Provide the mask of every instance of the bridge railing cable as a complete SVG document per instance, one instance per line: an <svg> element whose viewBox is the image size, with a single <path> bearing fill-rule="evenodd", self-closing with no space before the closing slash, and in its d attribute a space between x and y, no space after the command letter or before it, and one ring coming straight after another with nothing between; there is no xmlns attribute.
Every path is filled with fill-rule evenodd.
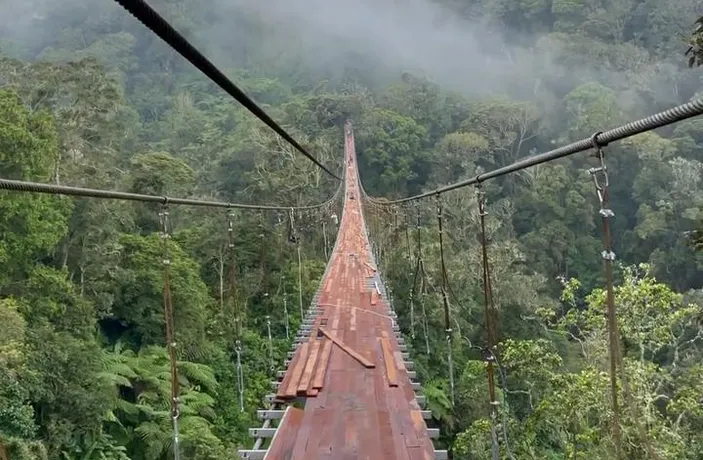
<svg viewBox="0 0 703 460"><path fill-rule="evenodd" d="M484 181L502 176L540 164L590 150L596 147L603 147L611 143L678 122L703 114L703 99L698 99L667 110L604 132L598 132L592 136L547 152L523 159L506 166L427 192L395 200L388 200L383 197L365 197L378 205L391 205L428 198L443 193L484 182Z"/></svg>
<svg viewBox="0 0 703 460"><path fill-rule="evenodd" d="M333 173L310 153L279 125L260 107L228 78L208 59L190 43L161 16L143 0L114 0L181 55L232 97L284 139L291 145L329 175L340 181L342 180L339 176Z"/></svg>
<svg viewBox="0 0 703 460"><path fill-rule="evenodd" d="M322 203L302 206L289 206L246 204L186 198L177 198L159 195L153 195L69 186L7 179L0 179L0 190L64 195L71 196L157 203L179 205L207 207L233 209L231 208L254 210L287 211L292 209L301 210L308 210L322 208L331 204L338 198L342 188L341 183L331 198Z"/></svg>

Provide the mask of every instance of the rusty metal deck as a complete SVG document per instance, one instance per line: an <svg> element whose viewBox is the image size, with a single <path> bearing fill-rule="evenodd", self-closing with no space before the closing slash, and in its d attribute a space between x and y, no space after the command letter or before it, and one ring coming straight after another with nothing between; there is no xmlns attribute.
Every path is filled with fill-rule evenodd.
<svg viewBox="0 0 703 460"><path fill-rule="evenodd" d="M362 212L352 129L347 129L345 140L346 185L344 209L336 244L310 316L304 323L299 342L283 379L278 386L274 401L304 400L303 413L281 419L267 452L260 450L264 459L333 459L424 460L437 458L430 436L438 434L436 430L428 430L424 420L430 413L421 410L415 392L419 385L411 381L412 372L391 310L385 298L370 249ZM241 451L243 458L254 458L253 451Z"/></svg>

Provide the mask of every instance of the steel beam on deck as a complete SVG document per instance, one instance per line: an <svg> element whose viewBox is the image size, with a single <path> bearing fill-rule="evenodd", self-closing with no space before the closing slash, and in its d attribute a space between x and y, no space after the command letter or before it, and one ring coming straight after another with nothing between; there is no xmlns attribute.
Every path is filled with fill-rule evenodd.
<svg viewBox="0 0 703 460"><path fill-rule="evenodd" d="M276 410L270 409L272 410L258 410L257 413L258 418L264 420L277 420L282 419L283 415L285 414L285 410ZM430 412L428 411L422 411L425 412ZM424 413L423 416L424 418Z"/></svg>
<svg viewBox="0 0 703 460"><path fill-rule="evenodd" d="M246 460L262 460L266 457L267 449L256 449L254 450L238 450L241 459Z"/></svg>
<svg viewBox="0 0 703 460"><path fill-rule="evenodd" d="M249 435L254 438L272 438L275 434L278 428L249 428Z"/></svg>

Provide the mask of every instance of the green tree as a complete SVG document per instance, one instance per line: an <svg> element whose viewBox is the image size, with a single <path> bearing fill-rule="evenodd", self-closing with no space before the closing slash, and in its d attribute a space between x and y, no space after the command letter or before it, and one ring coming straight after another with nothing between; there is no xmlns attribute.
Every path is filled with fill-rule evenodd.
<svg viewBox="0 0 703 460"><path fill-rule="evenodd" d="M412 119L386 109L374 109L364 121L362 126L357 132L357 150L362 175L368 178L366 182L370 192L386 195L403 195L407 192L417 191L426 180L427 170L426 165L427 157L424 151L427 141L427 130Z"/></svg>
<svg viewBox="0 0 703 460"><path fill-rule="evenodd" d="M7 282L30 269L37 259L48 256L67 230L67 223L70 202L50 196L23 194L3 191L0 203L0 214L4 217L0 222L0 263L5 268L0 276L0 289L6 287ZM31 113L23 107L18 97L3 89L0 93L0 176L11 179L45 181L50 175L58 149L57 133L51 117L44 113Z"/></svg>

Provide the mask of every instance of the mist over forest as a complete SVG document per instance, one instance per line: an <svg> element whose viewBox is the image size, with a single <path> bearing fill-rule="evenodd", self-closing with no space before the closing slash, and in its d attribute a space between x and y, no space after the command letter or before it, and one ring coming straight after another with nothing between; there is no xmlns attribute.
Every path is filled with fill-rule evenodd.
<svg viewBox="0 0 703 460"><path fill-rule="evenodd" d="M690 37L703 10L699 0L152 0L147 2L331 170L342 171L344 122L353 122L362 184L369 195L393 200L456 182L703 96L701 68L688 66L690 42L702 58L703 36ZM599 202L588 169L597 162L583 153L486 182L488 239L499 327L501 370L499 427L490 425L485 364L480 352L465 345L485 341L477 195L472 187L444 194L447 269L453 322L454 404L448 379L435 200L383 213L366 203L366 221L432 416L427 425L441 429L436 448L448 448L455 459L490 460L492 430L500 432L500 459L616 459L610 387ZM0 5L0 178L230 202L299 206L325 202L338 186L117 4L107 0L1 0ZM0 210L0 460L160 460L173 458L169 409L169 366L164 328L161 231L158 205L1 191ZM703 119L694 118L604 147L614 214L615 294L622 344L621 394L623 459L703 459L703 315ZM324 271L340 205L294 216L303 254L299 265L286 213L237 211L234 219L235 253L229 253L226 211L172 207L173 238L168 242L181 387L181 456L193 460L231 459L253 444L247 429L261 425L257 417L272 381L271 359L280 370L291 344L285 333L300 326L298 292L309 306ZM240 409L235 360L238 341L243 347L244 406ZM421 285L415 275L417 237L422 239L426 272ZM273 354L269 354L266 318L271 317ZM411 296L425 308L410 315Z"/></svg>

